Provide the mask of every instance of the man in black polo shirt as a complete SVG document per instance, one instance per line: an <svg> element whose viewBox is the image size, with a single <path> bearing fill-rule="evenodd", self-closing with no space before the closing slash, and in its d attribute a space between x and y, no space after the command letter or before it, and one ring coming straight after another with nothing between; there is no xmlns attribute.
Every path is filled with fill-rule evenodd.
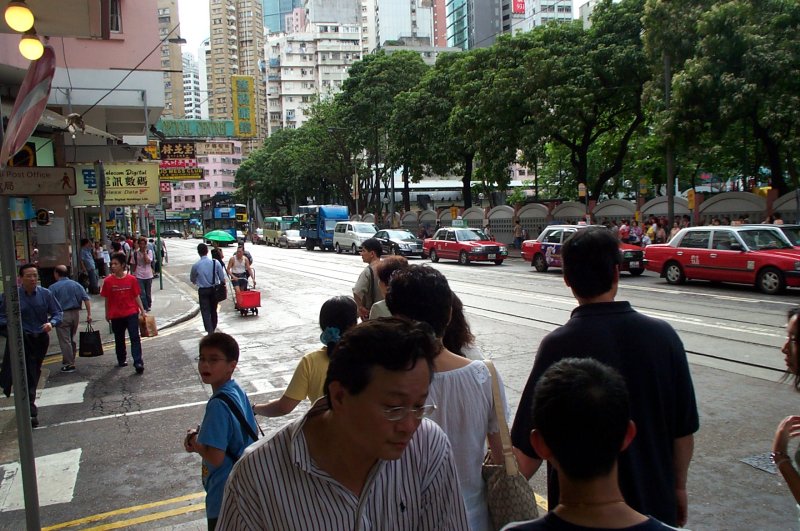
<svg viewBox="0 0 800 531"><path fill-rule="evenodd" d="M631 398L631 418L636 423L638 435L628 449L619 456L620 487L627 503L637 511L671 525L685 525L687 517L686 479L693 450L693 434L700 428L693 386L683 345L673 328L665 322L645 316L633 310L628 302L614 302L618 287L620 258L617 239L604 227L580 230L562 246L563 276L579 304L566 324L546 336L541 343L530 376L523 392L511 433L513 445L522 453L518 455L522 471L529 477L537 471L542 462L530 443L531 421L530 410L536 384L548 367L564 358L591 357L618 370L625 379ZM554 508L560 499L556 473L548 465L548 504Z"/></svg>

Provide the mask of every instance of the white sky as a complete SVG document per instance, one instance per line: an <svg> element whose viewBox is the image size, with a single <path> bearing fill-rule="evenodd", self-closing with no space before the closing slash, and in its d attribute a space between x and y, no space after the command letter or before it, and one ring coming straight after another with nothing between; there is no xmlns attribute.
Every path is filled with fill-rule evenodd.
<svg viewBox="0 0 800 531"><path fill-rule="evenodd" d="M187 40L187 44L182 46L183 52L191 52L197 59L200 43L209 36L209 26L210 28L208 0L178 0L179 17L181 25L180 30L180 36ZM573 0L573 16L577 18L578 8L587 0Z"/></svg>

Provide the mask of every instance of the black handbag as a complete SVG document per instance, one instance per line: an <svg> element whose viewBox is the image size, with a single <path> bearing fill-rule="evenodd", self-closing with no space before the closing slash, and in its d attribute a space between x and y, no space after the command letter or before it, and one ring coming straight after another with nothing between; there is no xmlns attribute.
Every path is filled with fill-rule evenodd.
<svg viewBox="0 0 800 531"><path fill-rule="evenodd" d="M79 333L79 357L96 357L104 354L100 332L93 329L91 323L87 323L86 330Z"/></svg>
<svg viewBox="0 0 800 531"><path fill-rule="evenodd" d="M225 282L222 282L213 284L214 294L215 299L218 303L227 299L227 290ZM213 279L216 280L216 259L215 262L213 272Z"/></svg>

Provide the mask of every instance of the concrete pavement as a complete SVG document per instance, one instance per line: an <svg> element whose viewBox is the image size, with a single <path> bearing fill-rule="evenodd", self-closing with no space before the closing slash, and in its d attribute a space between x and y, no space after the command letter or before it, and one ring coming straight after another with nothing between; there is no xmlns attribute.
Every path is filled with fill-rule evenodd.
<svg viewBox="0 0 800 531"><path fill-rule="evenodd" d="M164 330L193 318L200 312L196 292L189 291L184 283L170 275L167 264L162 274L163 288L162 290L158 278L154 279L152 290L152 310L149 314L154 316L159 330ZM61 354L55 331L50 333L50 344L37 390L37 403L50 378L68 378L77 382L91 379L90 371L85 370L86 365L91 358L76 358L76 372L64 374L60 373L61 361ZM18 459L18 454L14 402L13 394L8 398L0 393L0 463ZM91 295L92 318L95 329L100 331L104 345L105 355L99 358L108 363L116 363L114 355L114 336L105 318L105 299L97 295ZM81 323L78 330L84 330L86 326L86 311L81 309ZM0 336L0 353L5 349L5 339Z"/></svg>

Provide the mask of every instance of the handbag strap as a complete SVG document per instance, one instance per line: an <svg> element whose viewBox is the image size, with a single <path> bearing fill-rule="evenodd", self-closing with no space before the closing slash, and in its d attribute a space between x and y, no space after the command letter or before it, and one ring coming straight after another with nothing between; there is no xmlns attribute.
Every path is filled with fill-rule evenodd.
<svg viewBox="0 0 800 531"><path fill-rule="evenodd" d="M483 360L489 370L492 381L492 389L493 403L499 429L500 436L502 444L504 464L505 471L508 476L516 476L519 472L518 465L512 449L509 431L502 405L502 401L500 396L499 383L495 366L491 360Z"/></svg>
<svg viewBox="0 0 800 531"><path fill-rule="evenodd" d="M90 322L87 321L86 332L93 332L94 330Z"/></svg>
<svg viewBox="0 0 800 531"><path fill-rule="evenodd" d="M254 443L259 438L249 424L240 410L230 397L223 393L221 393L212 398L219 399L227 405L229 409L239 422L243 433L250 437ZM226 447L225 452L235 464L240 457L233 454L229 447ZM246 442L245 446L249 445Z"/></svg>

